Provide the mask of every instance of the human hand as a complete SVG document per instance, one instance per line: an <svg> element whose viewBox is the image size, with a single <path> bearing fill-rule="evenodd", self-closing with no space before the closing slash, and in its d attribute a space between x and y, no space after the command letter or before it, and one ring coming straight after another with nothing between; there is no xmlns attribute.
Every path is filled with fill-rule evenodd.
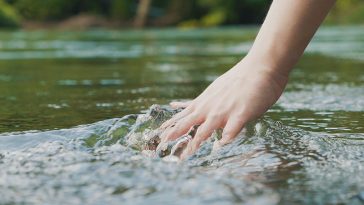
<svg viewBox="0 0 364 205"><path fill-rule="evenodd" d="M223 145L229 143L238 135L246 123L259 117L265 113L278 99L281 95L287 82L288 74L283 74L271 67L250 59L247 57L240 62L227 72L218 78L211 84L207 87L205 91L192 101L186 102L174 102L170 105L175 108L184 107L185 109L164 123L161 127L166 128L161 137L163 143L177 138L184 134L194 125L200 125L194 138L188 144L181 156L182 160L195 152L198 149L202 142L209 138L215 129L223 128L222 137L218 144Z"/></svg>
<svg viewBox="0 0 364 205"><path fill-rule="evenodd" d="M257 118L264 114L278 99L283 91L288 79L288 74L303 53L310 40L321 23L335 2L335 0L316 0L298 1L290 2L282 0L275 0L272 4L265 20L260 30L248 55L240 62L230 70L214 81L205 91L192 101L187 103L180 102L172 103L175 107L186 107L183 111L177 114L170 120L163 124L161 128L166 128L161 137L163 142L175 139L184 134L194 125L200 125L193 139L188 143L187 147L182 154L180 158L185 158L196 151L202 142L208 138L216 128L224 128L222 138L219 143L223 145L233 140L247 122Z"/></svg>

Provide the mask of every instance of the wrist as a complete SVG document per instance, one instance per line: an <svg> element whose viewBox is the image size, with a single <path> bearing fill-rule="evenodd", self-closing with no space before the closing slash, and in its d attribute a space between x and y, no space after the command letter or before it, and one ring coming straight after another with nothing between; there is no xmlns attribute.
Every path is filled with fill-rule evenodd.
<svg viewBox="0 0 364 205"><path fill-rule="evenodd" d="M288 72L277 64L271 63L269 61L258 56L248 55L233 67L236 76L250 76L253 78L259 77L271 82L277 93L283 91L288 81L289 71Z"/></svg>
<svg viewBox="0 0 364 205"><path fill-rule="evenodd" d="M290 72L295 64L296 60L292 59L292 56L286 55L281 55L276 52L272 51L258 51L252 50L245 56L246 57L242 60L250 62L252 64L258 64L264 71L277 74L288 77Z"/></svg>

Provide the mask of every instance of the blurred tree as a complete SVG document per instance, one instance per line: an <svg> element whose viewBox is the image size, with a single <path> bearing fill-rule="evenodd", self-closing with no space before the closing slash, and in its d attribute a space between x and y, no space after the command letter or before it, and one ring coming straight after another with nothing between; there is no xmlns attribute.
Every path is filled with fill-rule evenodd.
<svg viewBox="0 0 364 205"><path fill-rule="evenodd" d="M44 22L45 21L59 21L76 15L83 14L102 16L109 21L114 21L112 25L127 25L131 26L134 19L134 25L139 27L146 26L164 26L179 25L185 27L211 26L245 24L258 24L262 22L272 0L153 0L54 0L0 0L0 25L17 25L19 21L18 13L27 20ZM326 22L333 24L339 23L343 24L358 23L364 23L364 0L342 0L337 2L335 7L329 16Z"/></svg>
<svg viewBox="0 0 364 205"><path fill-rule="evenodd" d="M139 28L141 28L145 26L148 15L150 8L151 0L140 0L138 6L136 15L134 21L134 27Z"/></svg>
<svg viewBox="0 0 364 205"><path fill-rule="evenodd" d="M188 14L193 15L193 14L194 13L190 12L191 7L192 9L191 4L193 1L189 0L184 1L176 0L169 0L171 1L167 1L167 3L163 4L157 4L156 5L157 1L153 1L156 2L153 7L154 11L159 7L164 12L159 12L159 15L155 15L152 22L152 25L159 26L165 26L174 25L185 18Z"/></svg>
<svg viewBox="0 0 364 205"><path fill-rule="evenodd" d="M9 5L2 0L0 0L0 27L18 27L20 23L20 18L17 12Z"/></svg>
<svg viewBox="0 0 364 205"><path fill-rule="evenodd" d="M111 18L119 20L126 20L130 19L134 15L135 5L135 0L111 0L109 12Z"/></svg>

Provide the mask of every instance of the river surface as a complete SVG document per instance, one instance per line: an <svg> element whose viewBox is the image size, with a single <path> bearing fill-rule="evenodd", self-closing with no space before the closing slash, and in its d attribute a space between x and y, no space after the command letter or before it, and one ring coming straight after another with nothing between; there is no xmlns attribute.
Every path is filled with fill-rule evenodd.
<svg viewBox="0 0 364 205"><path fill-rule="evenodd" d="M290 81L283 96L261 119L250 123L234 142L215 152L211 152L211 141L206 142L196 155L181 163L168 162L142 155L141 150L129 147L124 138L137 126L135 119L139 114L147 112L153 104L166 105L173 100L185 100L194 98L212 81L236 63L249 50L258 28L253 27L182 30L172 29L137 31L98 30L74 32L48 31L0 31L0 204L210 204L364 204L364 26L346 27L324 27L320 29L307 49L305 54L291 74ZM151 125L142 129L154 129Z"/></svg>

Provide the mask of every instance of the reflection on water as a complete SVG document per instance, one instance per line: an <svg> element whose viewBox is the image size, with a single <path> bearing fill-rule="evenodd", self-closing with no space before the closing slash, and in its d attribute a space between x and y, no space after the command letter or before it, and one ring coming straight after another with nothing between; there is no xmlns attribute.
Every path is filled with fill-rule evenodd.
<svg viewBox="0 0 364 205"><path fill-rule="evenodd" d="M364 200L364 128L363 124L364 114L364 49L364 27L334 27L321 29L292 74L287 90L275 106L261 119L250 124L246 135L242 135L233 143L214 153L210 153L212 143L208 141L199 152L185 163L174 164L143 156L139 150L132 149L125 144L124 137L135 124L135 115L127 114L144 112L153 104L165 104L174 99L190 99L196 96L214 79L228 69L248 51L257 28L231 28L182 31L172 30L126 31L44 32L0 32L0 130L0 204L38 204L42 203L63 204L119 204L121 200L126 204L172 203L211 204L362 204Z"/></svg>

